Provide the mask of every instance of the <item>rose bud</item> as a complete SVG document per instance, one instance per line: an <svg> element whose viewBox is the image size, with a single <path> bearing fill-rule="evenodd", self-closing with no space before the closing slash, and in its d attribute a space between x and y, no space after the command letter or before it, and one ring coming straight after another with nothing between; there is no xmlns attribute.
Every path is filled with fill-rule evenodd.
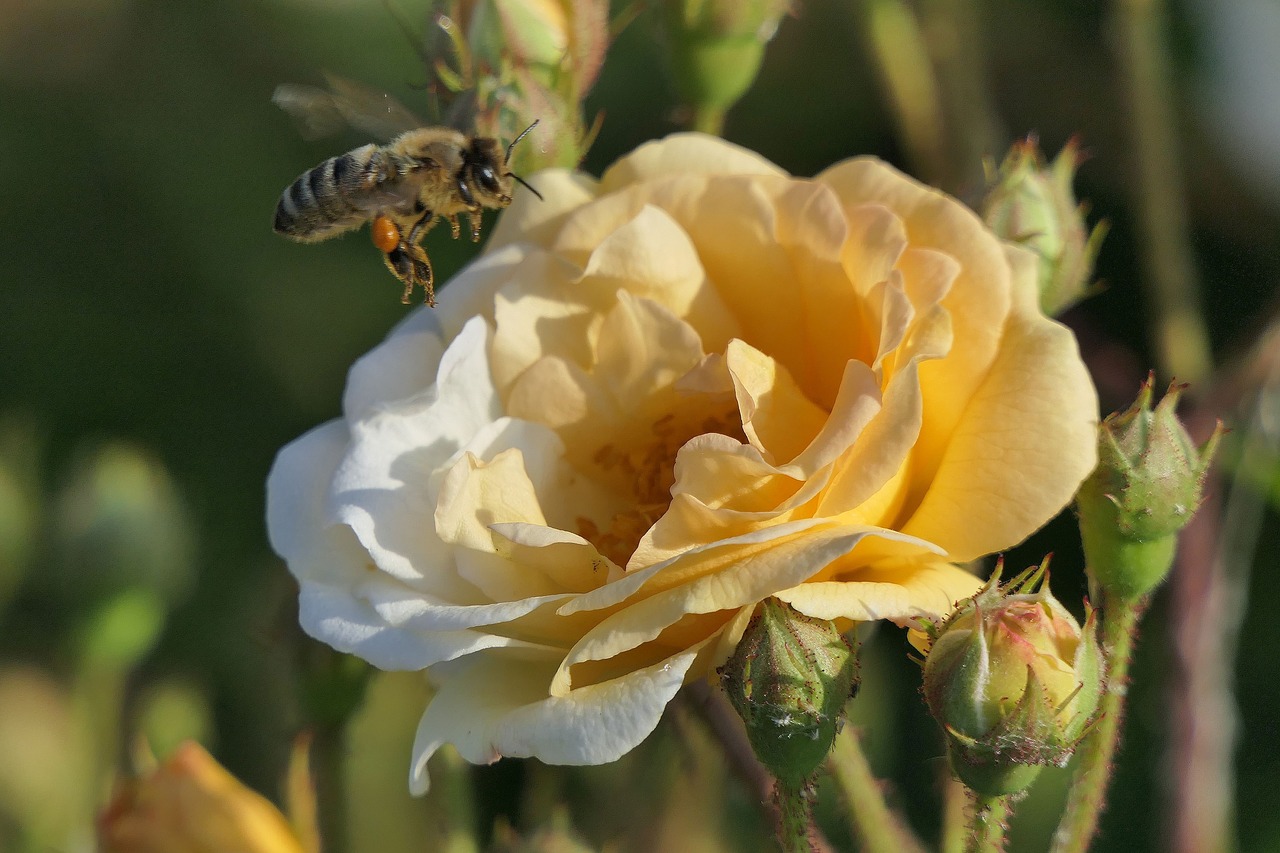
<svg viewBox="0 0 1280 853"><path fill-rule="evenodd" d="M306 850L286 818L266 799L244 786L195 742L186 742L149 775L118 784L111 801L98 820L99 849L106 853L211 853L234 850L243 853L302 853Z"/></svg>
<svg viewBox="0 0 1280 853"><path fill-rule="evenodd" d="M788 8L787 0L710 0L665 0L661 5L662 21L667 37L669 60L680 97L700 117L698 129L718 133L718 127L703 126L702 117L713 117L716 122L749 90L760 69L765 47L775 34L779 21Z"/></svg>
<svg viewBox="0 0 1280 853"><path fill-rule="evenodd" d="M956 776L970 788L985 796L1005 796L1026 789L1045 765L1065 766L1096 706L1100 692L1101 658L1096 640L1094 612L1089 609L1083 631L1072 615L1051 594L1047 583L1047 562L1022 573L1005 585L999 585L999 568L982 592L960 604L949 620L931 631L933 641L924 663L924 694L931 712L946 731L949 757Z"/></svg>
<svg viewBox="0 0 1280 853"><path fill-rule="evenodd" d="M1102 222L1086 233L1084 209L1075 199L1071 183L1081 159L1075 140L1067 144L1052 164L1046 165L1033 138L1013 145L998 171L991 175L981 210L984 220L999 236L1033 251L1039 256L1039 286L1042 309L1051 316L1058 315L1089 294L1094 262L1108 226Z"/></svg>
<svg viewBox="0 0 1280 853"><path fill-rule="evenodd" d="M794 790L803 785L824 760L834 740L843 711L855 685L857 665L855 651L830 621L808 617L775 598L768 598L757 609L735 651L721 671L730 700L746 724L747 732L757 757L782 782Z"/></svg>
<svg viewBox="0 0 1280 853"><path fill-rule="evenodd" d="M1133 603L1150 593L1166 576L1172 563L1178 532L1191 518L1200 504L1204 479L1223 431L1220 423L1205 444L1197 448L1174 413L1182 387L1174 386L1152 410L1152 377L1148 377L1134 403L1127 410L1108 416L1099 427L1099 463L1077 495L1083 545L1091 580L1106 594Z"/></svg>

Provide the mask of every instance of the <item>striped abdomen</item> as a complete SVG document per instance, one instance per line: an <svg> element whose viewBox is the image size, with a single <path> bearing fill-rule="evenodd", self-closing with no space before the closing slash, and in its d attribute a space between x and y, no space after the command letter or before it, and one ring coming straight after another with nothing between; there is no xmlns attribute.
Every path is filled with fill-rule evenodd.
<svg viewBox="0 0 1280 853"><path fill-rule="evenodd" d="M381 186L388 178L380 146L369 144L329 159L298 177L281 195L275 213L274 226L275 232L303 241L323 240L359 226L370 218L372 211L384 200Z"/></svg>

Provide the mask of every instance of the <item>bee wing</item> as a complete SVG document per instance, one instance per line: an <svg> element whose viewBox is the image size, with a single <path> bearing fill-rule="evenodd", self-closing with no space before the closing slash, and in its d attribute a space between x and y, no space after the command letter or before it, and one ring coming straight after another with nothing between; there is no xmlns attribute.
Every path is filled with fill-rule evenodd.
<svg viewBox="0 0 1280 853"><path fill-rule="evenodd" d="M333 75L325 75L329 89L297 84L283 84L277 87L272 98L273 102L297 120L304 138L313 139L335 134L348 127L353 127L376 138L387 140L425 125L413 113L388 94Z"/></svg>

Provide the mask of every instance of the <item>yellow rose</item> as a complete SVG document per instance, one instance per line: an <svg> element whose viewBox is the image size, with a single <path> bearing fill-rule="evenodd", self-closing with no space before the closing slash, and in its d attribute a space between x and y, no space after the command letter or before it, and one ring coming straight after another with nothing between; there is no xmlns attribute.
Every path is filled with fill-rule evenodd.
<svg viewBox="0 0 1280 853"><path fill-rule="evenodd" d="M98 821L99 849L105 853L228 853L304 853L305 849L283 815L264 798L243 785L197 744L187 741L149 775L120 784Z"/></svg>
<svg viewBox="0 0 1280 853"><path fill-rule="evenodd" d="M1035 256L1000 242L968 208L872 159L847 160L813 179L794 179L756 155L710 137L682 134L640 147L596 180L564 170L534 176L545 203L523 194L501 219L487 253L443 290L437 312L415 314L352 370L341 418L283 450L269 483L271 539L301 583L303 627L325 641L388 668L426 668L438 691L418 730L412 785L425 789L424 760L448 741L472 762L519 754L562 763L600 763L622 755L649 734L678 685L724 662L757 602L774 595L812 617L850 620L936 618L979 587L977 579L953 565L1021 542L1067 503L1095 461L1096 398L1071 333L1038 310Z"/></svg>

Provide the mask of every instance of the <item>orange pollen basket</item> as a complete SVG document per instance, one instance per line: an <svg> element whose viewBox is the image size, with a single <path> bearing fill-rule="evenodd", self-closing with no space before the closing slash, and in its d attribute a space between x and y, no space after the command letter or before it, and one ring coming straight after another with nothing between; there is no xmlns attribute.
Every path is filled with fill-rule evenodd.
<svg viewBox="0 0 1280 853"><path fill-rule="evenodd" d="M372 222L371 227L371 237L374 244L379 250L385 253L390 253L398 247L401 237L400 229L393 221L384 216L376 216Z"/></svg>

